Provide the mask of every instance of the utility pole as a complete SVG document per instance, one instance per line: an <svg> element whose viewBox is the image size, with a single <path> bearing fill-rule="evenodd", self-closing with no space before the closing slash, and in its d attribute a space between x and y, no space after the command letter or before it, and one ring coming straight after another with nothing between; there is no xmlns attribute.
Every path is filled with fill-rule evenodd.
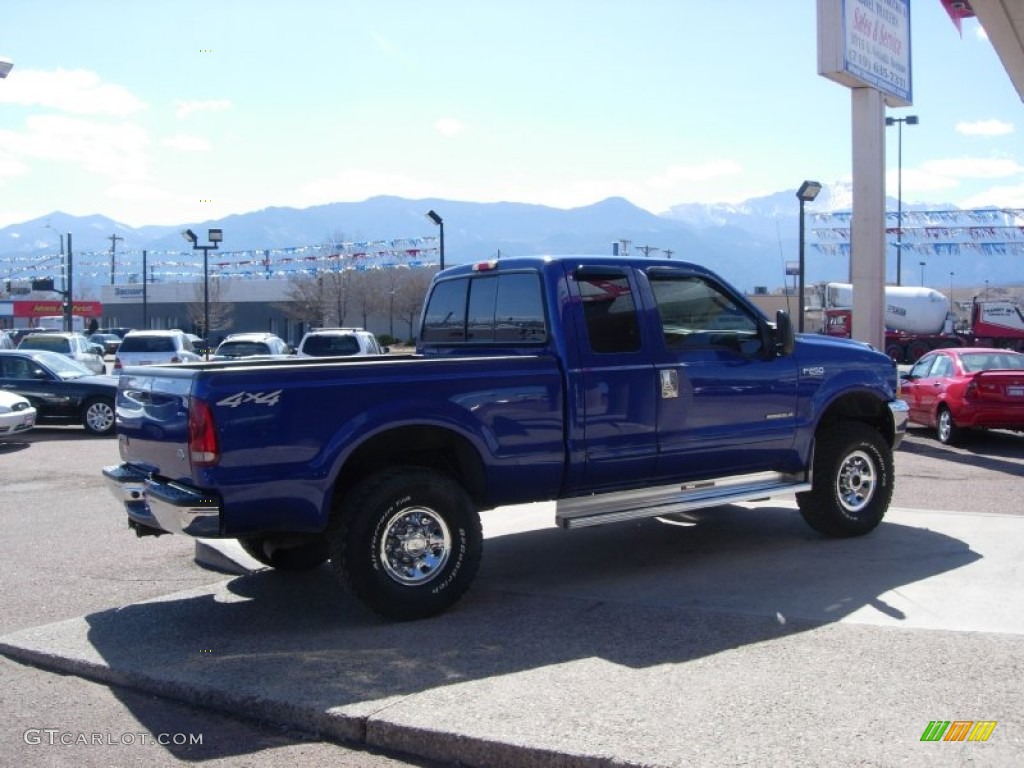
<svg viewBox="0 0 1024 768"><path fill-rule="evenodd" d="M64 323L65 327L69 332L74 330L73 321L73 267L72 244L72 235L69 231L67 234L67 251L66 260L67 268L66 291L64 295Z"/></svg>
<svg viewBox="0 0 1024 768"><path fill-rule="evenodd" d="M111 240L111 251L110 284L114 286L115 280L115 253L117 241L124 241L123 237L114 234L106 238Z"/></svg>
<svg viewBox="0 0 1024 768"><path fill-rule="evenodd" d="M148 329L147 285L147 277L146 273L147 263L147 250L144 249L142 253L142 282L143 292L142 296L143 302L143 315L142 330Z"/></svg>
<svg viewBox="0 0 1024 768"><path fill-rule="evenodd" d="M675 252L671 249L666 249L665 248L664 253L667 259L671 259L672 255Z"/></svg>
<svg viewBox="0 0 1024 768"><path fill-rule="evenodd" d="M642 251L645 257L649 257L651 251L656 252L660 250L660 248L649 246L637 246L637 250Z"/></svg>

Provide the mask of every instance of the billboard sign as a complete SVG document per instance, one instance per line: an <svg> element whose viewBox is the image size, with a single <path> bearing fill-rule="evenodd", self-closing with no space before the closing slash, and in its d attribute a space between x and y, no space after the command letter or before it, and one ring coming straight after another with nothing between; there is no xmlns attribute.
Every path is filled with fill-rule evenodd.
<svg viewBox="0 0 1024 768"><path fill-rule="evenodd" d="M818 0L818 70L821 75L852 88L869 87L881 91L889 107L903 107L912 105L911 39L910 26L910 0Z"/></svg>

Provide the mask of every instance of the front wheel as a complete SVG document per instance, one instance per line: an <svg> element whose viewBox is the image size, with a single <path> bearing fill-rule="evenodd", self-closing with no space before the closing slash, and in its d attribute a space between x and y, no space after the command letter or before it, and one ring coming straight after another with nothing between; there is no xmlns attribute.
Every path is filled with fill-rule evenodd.
<svg viewBox="0 0 1024 768"><path fill-rule="evenodd" d="M355 486L336 508L329 531L332 566L345 587L372 610L390 619L409 620L424 618L440 613L458 601L471 584L479 565L482 551L482 531L479 517L466 491L448 475L421 467L401 467L378 472Z"/></svg>
<svg viewBox="0 0 1024 768"><path fill-rule="evenodd" d="M893 491L893 461L891 449L878 431L860 422L840 423L826 430L816 438L812 490L796 495L800 511L806 523L819 532L834 537L848 537L866 534L875 528L882 520L890 502Z"/></svg>
<svg viewBox="0 0 1024 768"><path fill-rule="evenodd" d="M82 424L88 432L95 435L106 435L113 432L115 425L115 414L113 401L105 398L95 398L86 403L82 412Z"/></svg>

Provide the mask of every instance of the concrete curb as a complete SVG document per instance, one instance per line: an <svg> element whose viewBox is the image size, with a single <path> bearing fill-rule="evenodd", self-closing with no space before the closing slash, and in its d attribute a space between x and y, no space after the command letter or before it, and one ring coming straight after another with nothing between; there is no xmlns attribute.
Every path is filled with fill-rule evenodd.
<svg viewBox="0 0 1024 768"><path fill-rule="evenodd" d="M122 687L214 711L236 718L278 725L319 736L324 739L349 746L380 750L393 754L479 768L502 768L513 765L523 768L641 768L641 764L599 755L572 754L522 744L477 738L440 730L402 725L371 715L352 715L336 710L325 711L296 702L242 694L153 677L136 671L121 670L89 660L12 644L0 639L0 653L12 660L46 670L75 676L105 685ZM384 705L376 713L386 712L390 705Z"/></svg>

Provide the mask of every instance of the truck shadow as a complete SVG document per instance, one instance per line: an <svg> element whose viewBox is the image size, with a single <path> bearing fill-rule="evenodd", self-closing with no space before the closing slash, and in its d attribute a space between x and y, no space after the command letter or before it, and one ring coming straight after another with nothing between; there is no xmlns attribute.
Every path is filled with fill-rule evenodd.
<svg viewBox="0 0 1024 768"><path fill-rule="evenodd" d="M866 607L898 622L907 618L882 597L891 590L968 565L981 557L961 540L930 530L886 522L870 536L847 540L827 540L810 531L792 508L768 505L754 510L738 506L707 510L693 516L641 521L568 532L546 527L487 538L481 571L470 593L447 614L419 622L389 623L375 617L341 591L327 566L302 575L263 571L199 589L88 616L88 641L110 669L110 681L273 722L295 723L300 712L303 726L338 740L365 740L368 717L411 695L527 672L537 674L581 660L601 659L625 671L686 663L734 648L771 641L830 624ZM247 752L244 745L210 744L187 759L208 759ZM474 687L458 691L466 708L485 705L489 695ZM153 733L162 730L149 710L132 711ZM567 677L586 686L583 675Z"/></svg>

